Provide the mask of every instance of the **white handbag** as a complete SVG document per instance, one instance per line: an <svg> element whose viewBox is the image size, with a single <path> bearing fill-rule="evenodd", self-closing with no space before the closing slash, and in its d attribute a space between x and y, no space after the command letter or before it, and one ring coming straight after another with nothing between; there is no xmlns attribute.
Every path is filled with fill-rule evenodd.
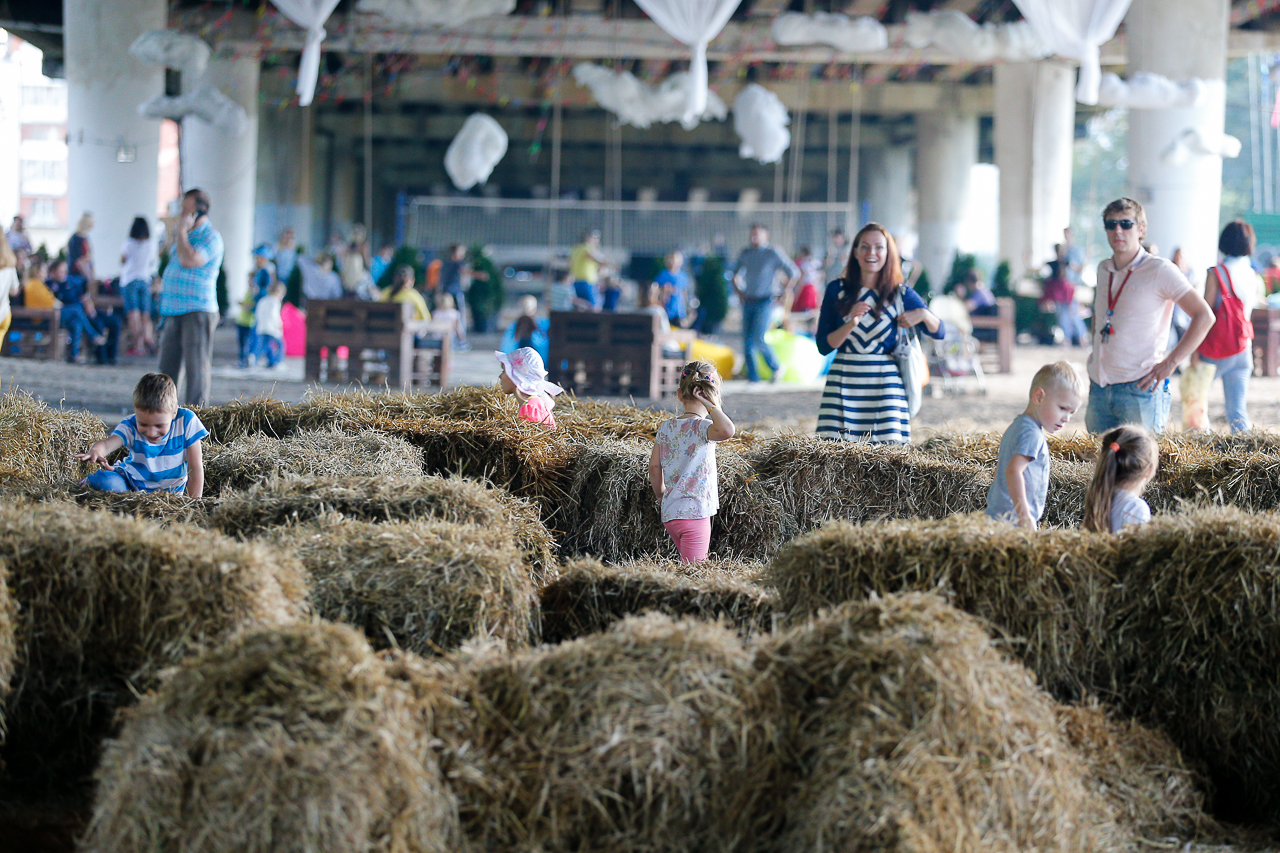
<svg viewBox="0 0 1280 853"><path fill-rule="evenodd" d="M915 328L898 326L897 331L897 340L892 355L899 371L907 398L909 417L914 418L921 407L923 396L923 386L927 377L927 364ZM897 315L901 316L905 312L900 289L896 299Z"/></svg>

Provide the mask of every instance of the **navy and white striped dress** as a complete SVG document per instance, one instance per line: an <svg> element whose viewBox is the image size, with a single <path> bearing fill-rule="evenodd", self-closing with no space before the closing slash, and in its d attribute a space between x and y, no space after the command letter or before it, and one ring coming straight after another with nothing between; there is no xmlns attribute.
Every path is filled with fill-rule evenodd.
<svg viewBox="0 0 1280 853"><path fill-rule="evenodd" d="M877 443L907 443L910 438L910 419L903 382L891 354L897 342L897 300L890 300L877 315L874 310L863 315L849 336L840 346L830 370L820 405L817 428L818 437L836 440L859 440ZM820 315L817 339L819 352L828 353L833 349L827 344L827 336L845 322L836 309L845 282L836 279L827 286ZM903 311L926 307L922 299L910 288L902 288ZM857 300L876 305L880 298L872 289L861 287ZM917 331L940 338L944 332L930 333L924 324L918 324Z"/></svg>

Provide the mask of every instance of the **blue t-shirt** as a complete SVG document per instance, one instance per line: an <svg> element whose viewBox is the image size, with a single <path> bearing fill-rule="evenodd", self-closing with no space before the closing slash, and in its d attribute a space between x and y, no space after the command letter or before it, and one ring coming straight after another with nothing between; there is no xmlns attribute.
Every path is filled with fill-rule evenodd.
<svg viewBox="0 0 1280 853"><path fill-rule="evenodd" d="M1043 514L1047 497L1051 459L1048 445L1042 425L1028 414L1022 413L1017 416L1003 434L1000 445L996 474L988 493L986 514L993 518L1017 523L1017 513L1006 482L1006 472L1014 454L1031 458L1024 470L1023 479L1028 507L1031 515L1038 522Z"/></svg>
<svg viewBox="0 0 1280 853"><path fill-rule="evenodd" d="M185 456L187 448L207 436L208 432L194 412L186 408L179 408L166 434L153 444L138 433L136 414L125 418L111 433L121 437L130 455L116 464L114 470L124 476L133 489L141 491L167 491L179 493L184 491L189 474Z"/></svg>
<svg viewBox="0 0 1280 853"><path fill-rule="evenodd" d="M664 268L654 279L655 283L663 287L672 286L672 292L668 297L664 306L669 319L675 321L684 317L687 311L687 295L689 287L689 279L687 273L682 269L674 273Z"/></svg>

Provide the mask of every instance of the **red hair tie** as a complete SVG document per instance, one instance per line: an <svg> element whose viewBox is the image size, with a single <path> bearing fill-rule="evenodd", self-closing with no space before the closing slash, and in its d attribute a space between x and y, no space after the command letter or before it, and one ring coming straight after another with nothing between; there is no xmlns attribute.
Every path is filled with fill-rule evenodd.
<svg viewBox="0 0 1280 853"><path fill-rule="evenodd" d="M1109 444L1110 449L1113 453L1115 452L1119 452L1120 448L1119 444L1117 442L1113 442Z"/></svg>

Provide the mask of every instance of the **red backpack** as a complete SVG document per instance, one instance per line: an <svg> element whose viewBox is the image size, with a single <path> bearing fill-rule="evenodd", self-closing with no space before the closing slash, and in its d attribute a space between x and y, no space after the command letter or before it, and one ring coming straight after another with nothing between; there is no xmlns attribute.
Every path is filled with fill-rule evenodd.
<svg viewBox="0 0 1280 853"><path fill-rule="evenodd" d="M1230 275L1223 264L1214 268L1219 284L1219 303L1213 307L1217 319L1199 347L1199 354L1207 358L1216 360L1228 358L1243 352L1254 335L1251 320L1246 317L1243 304L1235 292Z"/></svg>

